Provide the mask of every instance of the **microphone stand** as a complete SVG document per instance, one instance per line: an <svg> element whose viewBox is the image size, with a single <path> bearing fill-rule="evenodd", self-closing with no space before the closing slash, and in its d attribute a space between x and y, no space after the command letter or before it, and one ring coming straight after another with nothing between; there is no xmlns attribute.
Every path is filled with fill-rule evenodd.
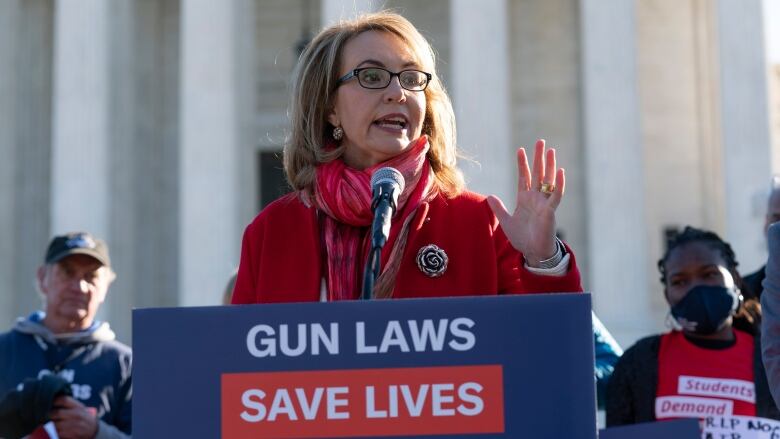
<svg viewBox="0 0 780 439"><path fill-rule="evenodd" d="M362 295L361 300L371 300L373 297L373 291L375 282L379 275L381 270L381 247L371 247L364 271Z"/></svg>
<svg viewBox="0 0 780 439"><path fill-rule="evenodd" d="M395 210L393 201L389 192L385 192L379 194L373 206L374 212L374 220L372 226L372 232L371 246L364 270L363 283L361 300L369 300L373 299L373 291L376 280L381 272L381 251L386 242L387 238L382 230L383 220L385 216L392 216ZM385 224L389 224L389 217Z"/></svg>

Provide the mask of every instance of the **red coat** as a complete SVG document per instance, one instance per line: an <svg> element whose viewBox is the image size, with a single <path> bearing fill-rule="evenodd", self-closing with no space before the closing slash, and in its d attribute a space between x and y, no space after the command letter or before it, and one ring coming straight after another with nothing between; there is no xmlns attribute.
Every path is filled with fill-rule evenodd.
<svg viewBox="0 0 780 439"><path fill-rule="evenodd" d="M541 276L524 269L521 254L512 247L499 225L484 196L466 192L450 200L439 195L429 203L422 203L411 222L406 246L397 277L393 294L394 298L483 295L503 293L568 292L582 291L580 276L572 251L568 274L562 277ZM279 199L265 208L246 229L243 237L241 257L232 304L253 303L319 301L323 275L323 256L316 210L305 206L296 196L291 194ZM448 258L448 267L440 277L429 277L418 268L416 258L419 249L432 243L444 250ZM384 269L389 252L385 251L382 256Z"/></svg>

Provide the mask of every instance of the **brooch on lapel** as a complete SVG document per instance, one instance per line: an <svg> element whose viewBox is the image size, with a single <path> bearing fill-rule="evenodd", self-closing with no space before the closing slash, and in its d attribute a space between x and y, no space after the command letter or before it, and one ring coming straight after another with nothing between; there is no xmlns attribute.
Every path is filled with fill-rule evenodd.
<svg viewBox="0 0 780 439"><path fill-rule="evenodd" d="M433 244L429 244L421 248L418 252L416 260L418 268L426 275L430 277L439 277L446 271L448 262L448 257L444 250Z"/></svg>

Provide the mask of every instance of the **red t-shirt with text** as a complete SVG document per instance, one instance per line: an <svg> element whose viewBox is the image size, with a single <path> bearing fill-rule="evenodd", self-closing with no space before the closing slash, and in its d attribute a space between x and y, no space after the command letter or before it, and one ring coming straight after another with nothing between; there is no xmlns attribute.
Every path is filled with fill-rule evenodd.
<svg viewBox="0 0 780 439"><path fill-rule="evenodd" d="M735 330L736 343L726 349L707 349L697 346L686 339L680 331L674 331L661 337L658 361L658 383L655 404L655 414L657 419L683 418L703 418L711 416L728 416L733 415L756 416L753 354L754 340L750 334Z"/></svg>

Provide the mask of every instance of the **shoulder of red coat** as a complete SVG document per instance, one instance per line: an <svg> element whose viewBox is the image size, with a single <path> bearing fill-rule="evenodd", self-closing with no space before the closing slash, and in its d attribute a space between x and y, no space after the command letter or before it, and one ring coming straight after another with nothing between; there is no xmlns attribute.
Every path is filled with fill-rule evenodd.
<svg viewBox="0 0 780 439"><path fill-rule="evenodd" d="M437 201L451 205L464 206L477 206L486 203L487 196L478 193L466 190L452 197L448 197L441 195L437 197Z"/></svg>
<svg viewBox="0 0 780 439"><path fill-rule="evenodd" d="M311 212L311 207L304 204L298 192L292 192L281 197L275 200L262 209L260 213L253 219L252 224L280 221L288 221L307 217Z"/></svg>

